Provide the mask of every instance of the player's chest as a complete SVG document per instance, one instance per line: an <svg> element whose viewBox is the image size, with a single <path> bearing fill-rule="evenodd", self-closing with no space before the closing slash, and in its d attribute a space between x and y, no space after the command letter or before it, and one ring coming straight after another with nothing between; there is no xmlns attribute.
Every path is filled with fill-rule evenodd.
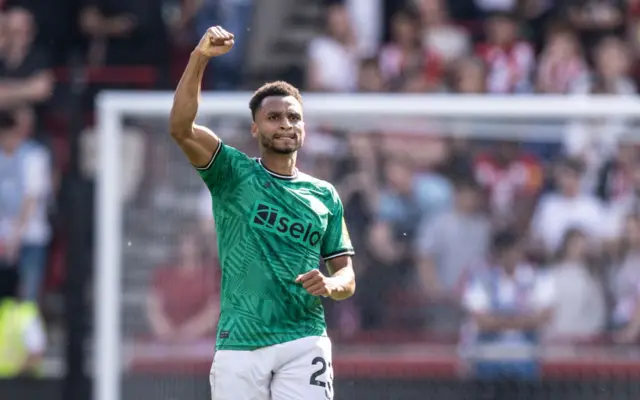
<svg viewBox="0 0 640 400"><path fill-rule="evenodd" d="M295 182L287 181L266 177L257 177L246 190L244 203L249 218L246 222L247 228L263 236L270 237L277 240L310 248L318 248L326 230L330 216L330 211L319 190L300 185Z"/></svg>

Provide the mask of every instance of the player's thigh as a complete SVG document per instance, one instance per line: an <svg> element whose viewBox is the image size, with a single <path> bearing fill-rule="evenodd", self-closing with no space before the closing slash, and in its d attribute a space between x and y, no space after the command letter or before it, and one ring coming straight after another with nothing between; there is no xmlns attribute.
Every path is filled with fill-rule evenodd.
<svg viewBox="0 0 640 400"><path fill-rule="evenodd" d="M330 339L326 337L310 337L286 344L279 350L281 353L294 355L290 360L282 365L275 372L271 385L272 400L332 400L334 391L333 384L332 350Z"/></svg>
<svg viewBox="0 0 640 400"><path fill-rule="evenodd" d="M272 366L268 358L261 357L256 352L246 351L220 350L216 352L210 373L210 380L212 400L270 400L270 384L272 376Z"/></svg>

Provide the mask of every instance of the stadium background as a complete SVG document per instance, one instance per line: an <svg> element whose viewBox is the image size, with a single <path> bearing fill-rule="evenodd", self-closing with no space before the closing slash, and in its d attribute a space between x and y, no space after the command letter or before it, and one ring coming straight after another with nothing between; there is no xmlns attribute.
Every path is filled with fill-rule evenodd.
<svg viewBox="0 0 640 400"><path fill-rule="evenodd" d="M397 124L366 132L323 125L310 127L299 168L335 183L345 203L347 220L357 251L358 295L350 300L327 308L329 323L336 346L337 398L491 398L504 389L508 398L634 398L638 392L637 336L614 325L616 305L624 301L615 287L621 276L636 283L638 274L621 275L640 267L638 221L624 218L639 211L640 165L637 145L619 140L635 130L635 121L610 120L599 124L561 121L529 121L523 125L461 121L398 128ZM19 97L18 127L25 139L42 143L53 159L48 223L53 231L42 281L33 284L46 322L48 341L43 377L6 380L0 383L0 398L89 399L92 332L95 160L100 151L93 136L95 95L104 89L172 90L194 44L207 25L220 24L236 34L236 50L211 64L204 87L216 91L250 91L269 79L286 79L310 92L519 95L556 94L596 94L635 95L640 21L638 1L446 0L382 1L205 0L201 2L157 0L36 1L4 0L0 28L0 106L13 110ZM216 258L207 201L201 184L169 139L163 119L127 118L126 155L121 161L126 172L122 309L127 371L124 381L125 399L206 399L208 366L213 340L206 334L179 345L162 338L154 324L153 297L173 296L176 316L197 312L207 293L215 293ZM479 386L462 378L464 367L458 355L462 322L459 302L470 267L482 262L490 230L507 227L528 240L532 259L557 276L559 317L546 327L545 380L534 384L508 383L502 388ZM467 222L464 210L457 209L457 183L476 181L482 202L473 220L479 227L472 235L450 227ZM253 155L255 151L244 121L212 117L206 121L227 141ZM544 257L557 251L569 223L598 245L572 258ZM563 209L541 211L544 196L561 195L578 183L580 199ZM556 179L557 161L569 156L581 166L563 174L563 184ZM175 270L186 263L197 267L177 288ZM577 204L586 212L569 221L562 218ZM198 281L193 299L180 299ZM15 81L32 90L15 91Z"/></svg>

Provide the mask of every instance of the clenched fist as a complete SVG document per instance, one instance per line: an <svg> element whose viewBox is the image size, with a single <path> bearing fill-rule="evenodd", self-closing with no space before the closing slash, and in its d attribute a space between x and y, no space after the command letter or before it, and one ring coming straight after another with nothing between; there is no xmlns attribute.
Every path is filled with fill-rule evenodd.
<svg viewBox="0 0 640 400"><path fill-rule="evenodd" d="M198 53L208 58L211 58L223 55L230 51L234 45L234 35L228 32L219 26L215 26L208 29L200 41L195 50Z"/></svg>
<svg viewBox="0 0 640 400"><path fill-rule="evenodd" d="M317 269L314 269L304 274L300 275L296 278L296 283L300 283L307 292L314 296L322 296L327 297L331 296L333 289L330 278L326 277Z"/></svg>

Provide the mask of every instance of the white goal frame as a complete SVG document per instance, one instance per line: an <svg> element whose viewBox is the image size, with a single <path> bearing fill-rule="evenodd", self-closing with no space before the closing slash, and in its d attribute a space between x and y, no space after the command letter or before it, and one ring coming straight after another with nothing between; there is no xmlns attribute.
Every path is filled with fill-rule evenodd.
<svg viewBox="0 0 640 400"><path fill-rule="evenodd" d="M93 366L94 385L93 400L120 400L122 360L121 316L122 228L123 207L120 192L121 167L120 163L123 123L124 116L168 117L174 94L165 92L106 91L99 94L97 101L98 155L96 209L97 244L95 254L95 310ZM527 119L601 117L605 118L640 117L640 98L633 96L624 97L618 96L486 96L359 94L305 94L304 99L305 118L308 122L317 119L365 118L375 116L386 116L390 118L441 117L497 118L507 120ZM200 106L200 115L250 118L248 104L251 92L204 94Z"/></svg>

